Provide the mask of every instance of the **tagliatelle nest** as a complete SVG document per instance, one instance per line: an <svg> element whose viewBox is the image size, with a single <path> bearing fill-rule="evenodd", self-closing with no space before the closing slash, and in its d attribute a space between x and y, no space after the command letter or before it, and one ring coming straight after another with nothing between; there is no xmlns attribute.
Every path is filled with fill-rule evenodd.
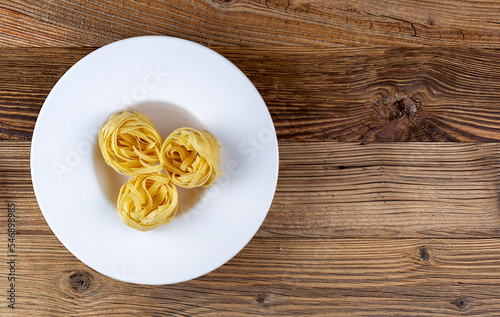
<svg viewBox="0 0 500 317"><path fill-rule="evenodd" d="M213 135L208 132L189 128L180 128L171 133L164 142L162 146L160 160L165 170L173 183L184 188L206 187L212 185L218 177L223 174L222 170L218 166L220 158L220 145Z"/></svg>
<svg viewBox="0 0 500 317"><path fill-rule="evenodd" d="M178 204L178 194L176 188L170 181L166 175L159 173L143 174L133 177L123 185L120 191L117 203L118 212L123 222L132 228L144 231L148 231L166 223L170 222L177 212Z"/></svg>
<svg viewBox="0 0 500 317"><path fill-rule="evenodd" d="M106 163L119 173L134 176L143 173L149 173L161 171L161 164L154 165L159 162L160 150L162 140L159 134L148 117L141 113L124 111L118 114L112 115L99 132L99 146Z"/></svg>

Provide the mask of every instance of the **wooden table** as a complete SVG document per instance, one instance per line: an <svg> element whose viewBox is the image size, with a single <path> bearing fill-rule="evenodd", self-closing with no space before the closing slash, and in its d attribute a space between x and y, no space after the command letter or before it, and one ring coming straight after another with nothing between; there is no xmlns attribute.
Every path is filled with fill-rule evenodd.
<svg viewBox="0 0 500 317"><path fill-rule="evenodd" d="M500 314L500 149L500 16L500 1L485 2L454 0L412 1L203 0L163 1L3 0L0 5L0 241L0 316L183 315L239 315L436 316L459 315L491 316ZM120 39L149 34L177 36L206 45L228 58L251 79L268 105L277 130L280 150L280 170L277 190L267 218L252 241L228 263L201 278L173 285L149 286L128 284L100 275L75 258L54 236L41 214L32 187L29 162L30 144L34 125L45 98L58 79L75 62L98 47ZM8 247L8 221L15 219L16 231L14 253ZM15 293L15 309L8 308L10 295Z"/></svg>

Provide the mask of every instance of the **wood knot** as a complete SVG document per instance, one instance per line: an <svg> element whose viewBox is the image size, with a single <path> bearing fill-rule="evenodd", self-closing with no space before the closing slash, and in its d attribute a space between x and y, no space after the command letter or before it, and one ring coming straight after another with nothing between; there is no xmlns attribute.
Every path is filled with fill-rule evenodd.
<svg viewBox="0 0 500 317"><path fill-rule="evenodd" d="M469 301L465 298L460 298L450 302L453 304L457 307L462 310L465 310L469 308Z"/></svg>
<svg viewBox="0 0 500 317"><path fill-rule="evenodd" d="M420 258L425 261L428 261L430 259L429 250L425 247L421 247L419 251Z"/></svg>
<svg viewBox="0 0 500 317"><path fill-rule="evenodd" d="M256 299L256 302L260 304L262 304L266 302L267 300L266 294L264 293L259 295L258 295Z"/></svg>
<svg viewBox="0 0 500 317"><path fill-rule="evenodd" d="M368 129L364 131L361 141L406 141L411 140L417 136L420 138L422 132L426 133L427 130L420 123L423 117L421 115L417 116L417 111L420 107L420 104L416 102L411 98L406 95L397 94L392 96L382 98L374 102L373 106L370 112L366 115L368 119L364 121L364 126Z"/></svg>
<svg viewBox="0 0 500 317"><path fill-rule="evenodd" d="M393 121L405 117L412 120L414 116L417 109L417 104L410 98L405 95L397 95L387 98L380 106L381 110L387 121Z"/></svg>
<svg viewBox="0 0 500 317"><path fill-rule="evenodd" d="M70 275L68 281L69 279L69 284L72 290L77 293L82 293L86 291L90 288L91 283L91 279L90 274L84 271L77 271Z"/></svg>

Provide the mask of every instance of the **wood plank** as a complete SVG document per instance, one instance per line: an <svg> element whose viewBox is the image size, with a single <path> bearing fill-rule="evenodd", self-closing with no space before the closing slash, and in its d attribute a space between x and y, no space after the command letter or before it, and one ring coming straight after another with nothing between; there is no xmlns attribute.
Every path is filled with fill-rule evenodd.
<svg viewBox="0 0 500 317"><path fill-rule="evenodd" d="M391 48L294 49L288 48L239 48L215 47L214 49L229 59L247 75L263 96L274 120L280 141L439 141L500 142L500 49L484 49L421 48L413 49ZM50 90L64 72L75 62L90 52L91 48L79 49L51 48L47 49L5 49L0 49L0 133L0 139L30 139L38 112Z"/></svg>
<svg viewBox="0 0 500 317"><path fill-rule="evenodd" d="M280 171L277 190L267 217L257 234L258 237L323 237L327 238L358 237L374 238L471 237L500 237L499 175L500 144L424 143L369 143L365 144L326 142L280 142ZM18 207L20 232L24 234L52 234L41 214L33 192L29 168L29 142L3 141L0 145L0 204L15 203Z"/></svg>
<svg viewBox="0 0 500 317"><path fill-rule="evenodd" d="M225 45L326 45L331 46L368 44L373 45L416 46L437 45L497 47L500 42L500 3L494 1L486 2L451 0L415 1L378 0L356 1L256 0L215 0L163 1L159 0L143 1L126 0L120 1L103 0L90 3L82 0L33 1L19 0L4 0L0 6L0 27L3 31L0 46L99 46L127 37L145 35L172 35L206 44Z"/></svg>
<svg viewBox="0 0 500 317"><path fill-rule="evenodd" d="M18 251L16 277L16 316L60 315L105 316L178 314L184 316L235 315L301 315L322 314L362 316L450 316L460 314L479 316L492 316L500 310L500 239L453 239L445 240L423 239L321 239L291 238L285 239L255 238L236 256L226 264L213 272L192 281L167 286L149 286L128 284L108 278L90 269L71 255L53 235L18 235ZM6 269L5 264L1 266L0 280L5 291ZM2 304L0 314L12 313ZM6 240L3 229L0 238ZM0 260L5 263L3 251Z"/></svg>
<svg viewBox="0 0 500 317"><path fill-rule="evenodd" d="M500 235L499 190L499 144L397 143L334 143L310 142L298 145L292 142L281 142L280 147L280 171L277 190L270 214L261 230L261 234L278 232L285 235L339 237L411 237L448 236L455 237L496 236Z"/></svg>
<svg viewBox="0 0 500 317"><path fill-rule="evenodd" d="M307 49L299 50L283 49L250 51L248 55L223 51L254 83L266 101L275 122L280 140L308 141L326 140L345 141L440 141L495 142L500 139L500 109L499 104L500 72L499 51L493 50L428 48L411 49L403 48L351 48L347 49Z"/></svg>

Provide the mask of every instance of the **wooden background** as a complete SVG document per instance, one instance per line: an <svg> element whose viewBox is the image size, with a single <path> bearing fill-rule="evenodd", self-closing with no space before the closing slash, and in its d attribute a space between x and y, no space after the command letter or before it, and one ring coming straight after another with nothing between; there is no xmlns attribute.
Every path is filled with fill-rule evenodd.
<svg viewBox="0 0 500 317"><path fill-rule="evenodd" d="M314 315L359 316L500 316L500 8L500 1L428 0L424 1L230 0L70 1L60 0L3 0L0 4L0 272L0 316L114 316ZM250 78L266 101L277 129L280 151L280 174L275 198L264 224L249 244L227 264L204 276L188 282L163 286L132 285L111 279L88 268L65 249L47 226L33 194L29 163L30 142L36 118L49 91L64 72L83 56L103 45L128 37L151 34L176 36L206 45L228 58ZM16 310L8 308L7 204L16 204Z"/></svg>

